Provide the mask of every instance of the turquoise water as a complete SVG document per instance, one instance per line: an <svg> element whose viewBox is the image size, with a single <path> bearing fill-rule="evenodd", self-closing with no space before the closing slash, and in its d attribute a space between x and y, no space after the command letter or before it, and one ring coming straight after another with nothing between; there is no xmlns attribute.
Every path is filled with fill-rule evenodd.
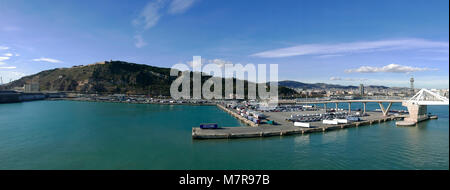
<svg viewBox="0 0 450 190"><path fill-rule="evenodd" d="M0 105L0 169L444 169L449 170L449 114L448 106L437 106L429 107L428 111L438 115L440 119L423 122L415 127L395 127L395 121L364 127L333 131L325 133L279 137L224 140L191 140L191 128L203 122L216 122L223 126L238 126L242 125L232 117L213 106L176 106L60 101L36 101L31 102ZM379 107L374 104L367 107L374 109Z"/></svg>

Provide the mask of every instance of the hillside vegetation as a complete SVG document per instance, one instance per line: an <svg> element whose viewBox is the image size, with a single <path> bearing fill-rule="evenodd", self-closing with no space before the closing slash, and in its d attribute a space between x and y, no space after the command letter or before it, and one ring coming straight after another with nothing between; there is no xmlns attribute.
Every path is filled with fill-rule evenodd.
<svg viewBox="0 0 450 190"><path fill-rule="evenodd" d="M120 61L108 61L84 66L75 66L71 68L60 68L43 71L33 75L27 76L2 86L3 89L10 89L14 87L21 87L25 84L38 81L39 85L41 91L58 91L69 92L113 94L111 93L130 94L136 94L156 96L170 96L170 88L171 84L177 77L170 77L170 68L163 68L140 64L131 63ZM279 92L280 96L290 96L298 94L293 90L279 85ZM210 78L212 76L202 76L202 83ZM245 92L247 92L248 81L244 81L245 85ZM224 79L223 82L222 88L224 88Z"/></svg>

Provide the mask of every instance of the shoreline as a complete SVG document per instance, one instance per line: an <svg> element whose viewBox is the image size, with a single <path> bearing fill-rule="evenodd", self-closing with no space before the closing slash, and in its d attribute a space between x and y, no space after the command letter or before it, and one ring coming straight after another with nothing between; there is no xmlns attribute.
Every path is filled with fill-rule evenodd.
<svg viewBox="0 0 450 190"><path fill-rule="evenodd" d="M152 102L144 102L126 101L117 101L99 100L84 99L70 98L53 98L49 99L45 99L45 100L52 101L70 101L89 102L93 102L110 103L129 104L147 104L166 105L183 105L202 106L214 106L217 104L215 103L170 103Z"/></svg>

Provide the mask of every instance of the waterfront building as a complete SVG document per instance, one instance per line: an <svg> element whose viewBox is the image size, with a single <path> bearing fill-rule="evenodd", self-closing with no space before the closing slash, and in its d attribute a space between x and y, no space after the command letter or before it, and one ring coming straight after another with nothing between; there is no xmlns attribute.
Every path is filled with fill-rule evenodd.
<svg viewBox="0 0 450 190"><path fill-rule="evenodd" d="M39 90L39 83L32 83L30 84L25 84L24 87L24 92L38 92Z"/></svg>
<svg viewBox="0 0 450 190"><path fill-rule="evenodd" d="M364 85L362 84L360 84L359 89L360 95L363 96L364 96Z"/></svg>

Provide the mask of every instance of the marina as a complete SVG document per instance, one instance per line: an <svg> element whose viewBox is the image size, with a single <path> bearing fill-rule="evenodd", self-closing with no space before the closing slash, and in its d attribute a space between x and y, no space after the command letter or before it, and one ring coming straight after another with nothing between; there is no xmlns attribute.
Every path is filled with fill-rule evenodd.
<svg viewBox="0 0 450 190"><path fill-rule="evenodd" d="M88 181L104 184L121 182L130 176L133 185L139 182L156 187L230 189L240 186L247 188L271 188L286 185L297 188L303 187L303 182L347 186L343 180L384 184L414 185L425 182L429 186L446 182L438 178L442 171L431 174L428 170L449 170L449 97L449 0L399 0L357 1L314 0L269 1L179 0L95 1L0 0L0 72L0 170L4 170L3 181L30 181L25 178L52 184L59 178L79 184ZM76 174L62 174L61 170L77 170ZM388 175L386 170L401 170ZM362 176L353 170L364 170ZM339 172L321 170L352 170ZM414 170L408 174L402 170Z"/></svg>

